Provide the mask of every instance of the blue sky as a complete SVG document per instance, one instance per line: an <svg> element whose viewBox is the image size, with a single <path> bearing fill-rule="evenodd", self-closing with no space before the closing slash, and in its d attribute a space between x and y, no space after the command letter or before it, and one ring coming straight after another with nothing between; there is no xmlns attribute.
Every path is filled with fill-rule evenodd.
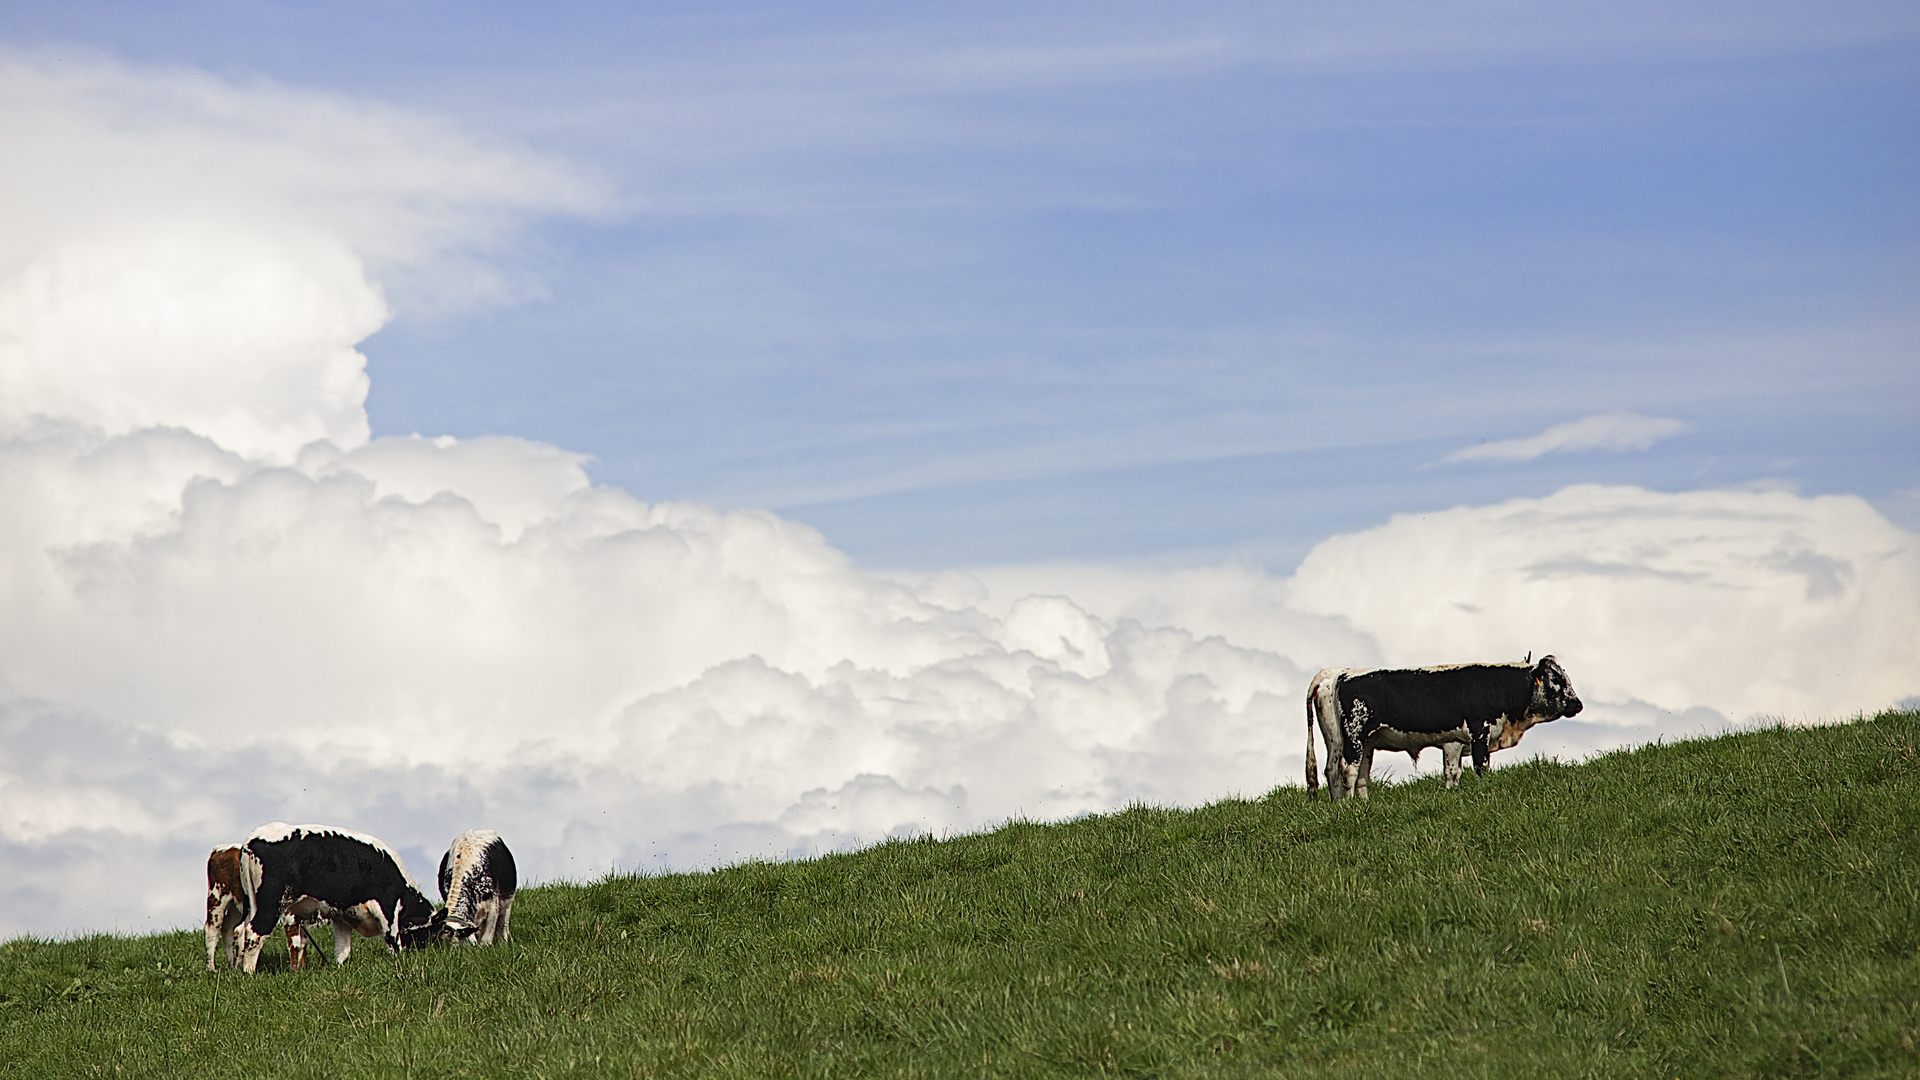
<svg viewBox="0 0 1920 1080"><path fill-rule="evenodd" d="M400 276L384 281L397 317L368 343L374 434L522 435L593 455L592 476L643 497L769 508L814 525L865 565L919 569L1056 559L1182 562L1235 558L1284 573L1317 540L1403 513L1547 492L1588 480L1676 491L1759 483L1862 495L1909 528L1920 521L1920 264L1920 17L1905 5L807 5L323 6L10 4L0 31L7 44L320 88L456 117L470 130L561 156L600 178L611 195L589 214L537 216L481 253L505 278L508 297L447 303ZM1436 464L1455 450L1618 409L1689 425L1646 449L1553 454L1525 462Z"/></svg>

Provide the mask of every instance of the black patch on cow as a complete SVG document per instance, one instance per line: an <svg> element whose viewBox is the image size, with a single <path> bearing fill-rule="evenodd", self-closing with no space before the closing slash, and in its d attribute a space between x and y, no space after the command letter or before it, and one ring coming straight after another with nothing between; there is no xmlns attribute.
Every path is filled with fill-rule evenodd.
<svg viewBox="0 0 1920 1080"><path fill-rule="evenodd" d="M515 894L517 887L517 868L512 855L502 839L496 838L486 848L484 856L486 871L493 885L495 895L503 899L511 899Z"/></svg>
<svg viewBox="0 0 1920 1080"><path fill-rule="evenodd" d="M292 895L311 896L342 910L367 901L376 902L388 924L388 945L403 945L412 930L429 922L434 905L407 881L404 871L388 852L355 838L336 833L295 829L283 840L250 839L245 846L261 863L261 877L249 923L254 932L264 937L271 934L281 914L279 903L259 903L260 898L276 898Z"/></svg>
<svg viewBox="0 0 1920 1080"><path fill-rule="evenodd" d="M424 947L435 942L444 928L447 915L445 908L435 908L427 923L403 929L401 937L405 948L412 949Z"/></svg>

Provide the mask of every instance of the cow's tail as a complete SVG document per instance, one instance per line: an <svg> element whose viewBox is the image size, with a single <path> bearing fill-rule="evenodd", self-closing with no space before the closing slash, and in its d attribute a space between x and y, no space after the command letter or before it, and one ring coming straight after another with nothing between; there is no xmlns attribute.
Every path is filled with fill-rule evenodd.
<svg viewBox="0 0 1920 1080"><path fill-rule="evenodd" d="M1305 761L1306 787L1309 799L1316 798L1319 786L1318 765L1315 749L1316 699L1319 689L1319 680L1317 675L1308 688L1306 698L1306 738Z"/></svg>
<svg viewBox="0 0 1920 1080"><path fill-rule="evenodd" d="M247 846L243 845L239 848L238 869L239 882L244 902L244 917L236 931L236 941L245 944L253 932L251 926L255 918L258 895L263 885L263 866L258 856Z"/></svg>
<svg viewBox="0 0 1920 1080"><path fill-rule="evenodd" d="M244 845L239 848L238 869L239 882L244 899L245 922L250 924L255 912L256 896L261 884L262 870L258 857Z"/></svg>

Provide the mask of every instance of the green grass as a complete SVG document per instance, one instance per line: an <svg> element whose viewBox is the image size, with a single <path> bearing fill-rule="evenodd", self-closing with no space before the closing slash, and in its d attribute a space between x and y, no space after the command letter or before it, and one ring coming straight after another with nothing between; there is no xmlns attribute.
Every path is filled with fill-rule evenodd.
<svg viewBox="0 0 1920 1080"><path fill-rule="evenodd" d="M981 836L895 843L817 860L526 889L517 901L510 946L392 956L364 942L348 965L292 973L271 946L259 976L205 975L200 933L0 945L0 1076L134 1075L322 1077L399 1076L1669 1076L1920 1075L1920 712L1893 713L1834 727L1768 730L1622 752L1580 765L1528 762L1446 791L1433 779L1376 787L1371 805L1311 803L1297 787L1189 811L1144 807L1058 825L1015 823Z"/></svg>

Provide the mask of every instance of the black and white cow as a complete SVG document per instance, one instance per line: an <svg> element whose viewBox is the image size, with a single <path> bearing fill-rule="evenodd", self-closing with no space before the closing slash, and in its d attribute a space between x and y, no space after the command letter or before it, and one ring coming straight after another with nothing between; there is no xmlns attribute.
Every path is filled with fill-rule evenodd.
<svg viewBox="0 0 1920 1080"><path fill-rule="evenodd" d="M258 878L246 878L249 939L244 970L255 971L259 947L285 912L297 923L324 920L334 923L337 959L345 960L354 932L380 937L396 952L425 942L434 912L433 904L420 892L395 853L377 838L325 825L291 826L277 821L255 831L243 845L246 853L259 862Z"/></svg>
<svg viewBox="0 0 1920 1080"><path fill-rule="evenodd" d="M1563 667L1550 655L1535 664L1474 664L1418 669L1323 669L1311 682L1307 696L1308 742L1306 754L1309 796L1318 789L1312 732L1317 723L1328 754L1327 779L1331 799L1353 794L1367 798L1372 753L1377 750L1402 750L1416 757L1427 746L1442 747L1446 787L1458 783L1462 751L1471 749L1476 772L1486 772L1491 752L1517 744L1526 729L1538 723L1575 715L1583 708Z"/></svg>
<svg viewBox="0 0 1920 1080"><path fill-rule="evenodd" d="M439 936L456 943L487 945L510 940L510 913L517 885L517 871L511 852L497 833L491 830L470 830L455 838L437 869L439 890L446 903L443 922L438 929Z"/></svg>
<svg viewBox="0 0 1920 1080"><path fill-rule="evenodd" d="M240 845L223 845L210 852L207 869L208 884L206 925L207 970L215 970L216 948L224 943L229 967L241 967L245 962L247 971L255 971L260 950L247 923L249 878L253 889L258 890L262 870L259 859ZM330 922L335 933L335 964L346 962L354 932L376 937L382 933L376 918L377 908L369 901L341 911L310 896L284 895L279 922L288 939L290 965L295 971L305 968L307 927Z"/></svg>

